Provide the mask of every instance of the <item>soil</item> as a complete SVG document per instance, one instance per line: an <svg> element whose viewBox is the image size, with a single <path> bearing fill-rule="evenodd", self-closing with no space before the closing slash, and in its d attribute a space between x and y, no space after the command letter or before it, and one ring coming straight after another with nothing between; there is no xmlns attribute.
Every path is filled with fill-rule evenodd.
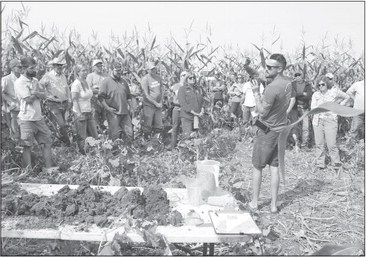
<svg viewBox="0 0 366 258"><path fill-rule="evenodd" d="M109 225L111 217L125 215L146 220L157 219L161 225L170 224L179 225L182 221L181 214L169 211L169 203L161 187L184 187L185 178L196 176L194 160L207 158L220 161L220 186L233 194L242 210L247 210L247 204L251 197L252 167L251 163L252 139L250 134L240 137L239 131L212 130L201 142L192 140L181 142L176 150L168 151L157 142L142 143L139 147L128 149L123 154L114 154L100 145L90 151L86 157L78 155L72 148L59 148L54 150L58 165L62 164L63 169L56 174L36 173L21 173L15 170L7 173L19 182L80 184L78 190L71 190L66 187L52 197L40 197L24 192L15 183L2 188L3 199L2 214L9 217L16 215L27 217L28 222L18 228L40 225L47 226L64 220L64 223L96 223L103 227ZM279 214L270 214L270 174L267 168L263 172L263 180L258 211L250 211L258 226L263 232L262 236L254 237L246 243L224 243L215 245L215 255L286 255L297 256L310 255L325 248L331 256L329 245L348 250L345 255L364 255L364 142L360 141L353 146L344 146L340 140L340 152L343 166L340 171L329 166L321 171L314 166L315 156L313 149L286 150L286 184L281 181L279 196ZM64 241L56 241L17 239L3 239L2 252L6 255L94 255L100 253L100 243L90 243L75 241L67 246ZM167 248L155 244L139 245L116 240L111 243L112 254L133 255L164 255ZM123 187L113 195L93 190L88 185L95 181L102 185L110 185L114 177L119 185L144 187L143 193L136 191L128 191ZM202 244L169 245L173 255L202 255ZM118 157L117 167L113 165Z"/></svg>
<svg viewBox="0 0 366 258"><path fill-rule="evenodd" d="M39 196L22 190L17 184L8 185L2 188L2 194L3 198L2 209L3 216L35 216L42 219L39 224L35 223L30 224L32 228L44 228L45 224L55 227L62 222L65 224L78 224L85 223L90 224L94 223L100 227L104 227L108 226L113 222L108 217L117 217L123 214L128 215L135 219L156 220L159 226L168 224L179 225L182 223L182 215L176 212L171 212L166 192L160 187L156 186L148 187L141 193L139 189L128 191L124 186L113 195L107 192L102 192L91 188L88 183L84 183L74 190L70 189L67 185L58 191L58 193L50 197L44 196ZM24 227L28 229L30 225L26 223ZM23 225L17 225L19 229Z"/></svg>

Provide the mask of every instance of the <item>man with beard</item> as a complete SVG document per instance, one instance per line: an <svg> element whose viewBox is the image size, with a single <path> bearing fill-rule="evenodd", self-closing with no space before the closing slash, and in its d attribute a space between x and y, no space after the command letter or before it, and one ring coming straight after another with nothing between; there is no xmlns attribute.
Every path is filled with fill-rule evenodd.
<svg viewBox="0 0 366 258"><path fill-rule="evenodd" d="M126 80L122 78L122 67L120 63L115 62L111 64L111 75L105 79L102 83L100 87L98 96L107 113L107 118L109 129L109 136L113 141L119 138L122 139L122 133L126 133L127 139L124 139L127 144L131 144L133 139L133 132L131 119L129 111L131 96L130 89Z"/></svg>
<svg viewBox="0 0 366 258"><path fill-rule="evenodd" d="M249 204L249 208L254 209L258 209L258 202L262 177L262 171L268 163L271 175L271 201L270 210L273 214L278 212L277 204L278 192L280 180L278 165L278 146L279 128L287 124L287 110L289 106L290 100L294 93L290 78L284 77L283 72L286 67L286 58L281 54L272 54L266 62L266 77L268 81L271 81L264 90L263 97L260 96L259 89L259 82L253 79L252 89L256 104L256 108L259 114L259 118L256 122L258 129L254 143L252 159L252 163L254 168L253 173L253 193L252 200Z"/></svg>
<svg viewBox="0 0 366 258"><path fill-rule="evenodd" d="M41 146L46 168L51 168L52 164L51 155L51 147L52 141L51 136L51 132L47 126L41 112L40 99L45 99L45 93L41 91L38 81L35 77L37 72L36 69L37 65L34 59L30 57L25 57L21 59L22 73L19 78L15 81L14 86L15 94L19 101L20 105L20 109L18 117L19 119L21 144L23 147L23 166L27 167L31 166L31 148L36 140Z"/></svg>
<svg viewBox="0 0 366 258"><path fill-rule="evenodd" d="M52 62L53 70L47 72L39 82L45 90L47 102L46 102L50 110L51 116L50 118L59 126L62 141L69 147L71 143L67 132L66 125L67 127L65 115L67 110L71 108L72 104L71 99L71 95L69 87L67 81L66 77L63 73L63 65L66 63L59 58L55 58Z"/></svg>
<svg viewBox="0 0 366 258"><path fill-rule="evenodd" d="M21 65L18 59L14 59L9 62L9 66L11 70L11 73L3 77L1 81L3 105L2 104L2 109L4 113L6 122L10 122L8 124L10 131L10 136L13 141L18 142L20 138L20 134L19 127L17 119L19 112L19 102L15 95L14 86L14 82L19 78L21 71Z"/></svg>

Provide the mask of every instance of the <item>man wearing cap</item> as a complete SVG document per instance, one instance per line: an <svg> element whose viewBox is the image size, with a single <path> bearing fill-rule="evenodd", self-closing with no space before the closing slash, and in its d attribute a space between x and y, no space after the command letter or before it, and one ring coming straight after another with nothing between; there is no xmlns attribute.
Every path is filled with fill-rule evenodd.
<svg viewBox="0 0 366 258"><path fill-rule="evenodd" d="M111 64L111 75L104 79L101 85L99 90L98 97L104 107L106 111L107 118L109 129L109 136L113 141L119 138L125 140L126 144L131 144L133 139L133 132L131 119L129 109L131 97L130 90L129 86L126 80L122 78L122 64L115 62ZM123 139L122 133L126 134L127 138Z"/></svg>
<svg viewBox="0 0 366 258"><path fill-rule="evenodd" d="M92 65L93 72L87 75L86 80L88 84L92 89L94 94L91 100L92 106L94 113L94 117L97 123L100 130L101 131L105 130L104 122L106 119L106 112L102 104L98 99L98 95L100 87L100 86L103 81L107 76L103 73L103 61L100 59L97 59L93 60Z"/></svg>
<svg viewBox="0 0 366 258"><path fill-rule="evenodd" d="M45 74L40 81L41 86L45 89L46 97L46 102L50 110L51 116L50 118L59 126L60 133L62 141L68 146L72 145L71 144L67 131L66 126L66 120L65 115L67 110L71 108L72 103L70 90L67 81L66 77L63 73L63 65L66 63L60 58L55 58L52 62L53 69Z"/></svg>
<svg viewBox="0 0 366 258"><path fill-rule="evenodd" d="M14 86L14 82L19 78L21 71L21 65L19 60L14 59L9 62L9 66L11 70L10 74L2 78L1 82L2 92L2 110L4 113L10 130L10 136L12 140L18 142L20 138L20 131L18 122L19 106L19 101L15 95Z"/></svg>
<svg viewBox="0 0 366 258"><path fill-rule="evenodd" d="M243 76L239 74L236 78L236 82L231 85L228 89L229 100L230 106L230 112L238 118L242 116L242 112L241 108L240 103L242 99L243 95L244 78Z"/></svg>
<svg viewBox="0 0 366 258"><path fill-rule="evenodd" d="M292 83L296 95L295 97L295 101L294 105L288 115L291 122L292 123L296 121L306 112L310 110L310 102L312 95L312 88L311 84L302 77L302 73L298 71L294 75L294 79ZM310 145L309 131L310 121L308 116L298 124L293 128L291 134L295 142L295 147L298 148L300 147L300 140L303 147Z"/></svg>
<svg viewBox="0 0 366 258"><path fill-rule="evenodd" d="M180 112L181 111L181 107L178 100L178 93L179 89L183 86L185 80L188 73L186 71L182 71L180 75L180 81L172 86L171 89L174 95L172 105L173 103L172 118L172 128L171 132L172 134L171 138L171 142L167 149L170 149L175 148L177 144L178 134L180 127L181 123Z"/></svg>
<svg viewBox="0 0 366 258"><path fill-rule="evenodd" d="M37 65L34 59L30 57L25 57L21 59L22 73L19 78L15 81L14 86L15 94L19 101L20 105L20 109L18 117L19 119L21 144L23 147L23 163L24 167L31 166L31 148L35 141L41 145L46 168L50 168L52 166L51 153L51 147L52 141L51 136L51 132L46 124L41 111L40 99L44 99L46 97L39 84L37 79L35 78Z"/></svg>
<svg viewBox="0 0 366 258"><path fill-rule="evenodd" d="M141 85L143 94L143 122L142 127L144 134L145 139L150 138L153 131L156 133L158 138L163 127L162 117L162 113L163 89L162 80L157 73L157 68L153 62L149 62L147 65L148 74L143 77L141 81Z"/></svg>
<svg viewBox="0 0 366 258"><path fill-rule="evenodd" d="M262 177L262 171L268 163L271 175L271 200L270 211L274 213L278 212L277 203L279 185L280 179L278 165L278 146L279 128L287 124L287 110L289 106L290 100L294 93L290 78L284 76L283 73L286 67L286 58L281 54L273 54L266 61L266 78L271 81L264 90L262 98L259 93L259 83L255 80L252 81L252 88L256 103L256 108L259 113L259 118L256 122L258 129L255 139L253 148L252 163L254 168L253 173L253 195L252 200L249 204L249 208L254 209L258 209L258 202Z"/></svg>
<svg viewBox="0 0 366 258"><path fill-rule="evenodd" d="M335 78L333 73L328 73L324 76L327 78L328 83L330 87L340 88L338 84L335 82Z"/></svg>

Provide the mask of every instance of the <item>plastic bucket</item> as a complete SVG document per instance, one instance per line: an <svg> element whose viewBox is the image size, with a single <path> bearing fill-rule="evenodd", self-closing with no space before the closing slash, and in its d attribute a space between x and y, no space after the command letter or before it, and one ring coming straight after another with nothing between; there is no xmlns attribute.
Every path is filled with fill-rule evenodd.
<svg viewBox="0 0 366 258"><path fill-rule="evenodd" d="M213 174L215 179L215 183L218 188L219 184L219 176L220 166L220 162L213 160L198 160L197 163L197 174L208 172Z"/></svg>

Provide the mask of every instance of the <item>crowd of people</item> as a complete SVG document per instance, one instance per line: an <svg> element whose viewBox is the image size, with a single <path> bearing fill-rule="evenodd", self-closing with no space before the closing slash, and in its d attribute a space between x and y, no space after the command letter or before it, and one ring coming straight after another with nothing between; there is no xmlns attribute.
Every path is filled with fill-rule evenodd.
<svg viewBox="0 0 366 258"><path fill-rule="evenodd" d="M342 105L352 106L357 109L364 109L364 80L354 83L345 93L335 82L335 76L330 73L320 76L314 81L309 81L301 71L295 71L292 78L284 74L287 63L283 54L272 54L266 61L266 67L258 71L251 67L249 58L245 63L244 70L233 75L231 79L219 75L213 80L202 80L202 76L192 70L181 70L173 85L168 85L160 75L156 62L149 61L145 65L145 69L138 74L139 78L133 77L127 67L117 60L108 65L109 71L105 71L103 60L95 58L91 65L84 63L76 64L73 68L73 82L69 84L64 73L65 62L59 58L52 59L51 69L37 80L37 61L31 57L24 57L9 61L10 73L2 78L2 114L8 125L11 139L23 148L23 167L31 166L31 152L33 144L40 144L46 169L52 168L51 151L53 141L51 131L44 119L44 106L48 107L50 119L57 125L62 142L68 147L72 144L67 131L68 122L66 116L68 111L73 113L74 139L81 154L85 154L85 139L89 136L97 139L105 131L111 140L121 139L124 144L131 146L136 138L132 119L141 111L141 134L147 142L152 138L159 138L164 127L167 113L171 129L171 138L167 150L173 150L179 141L197 136L197 131L202 125L201 119L205 113L224 109L229 115L227 122L241 121L235 125L245 128L254 128L253 165L253 199L249 204L252 209L257 207L263 167L270 166L272 194L271 211L277 212L277 197L279 182L277 141L280 127L296 121L307 112L326 102L335 102ZM311 147L311 141L315 141L316 164L321 170L326 167L326 150L328 150L332 166L339 167L341 162L336 141L338 127L337 114L330 112L324 112L304 119L292 131L289 138L296 150ZM364 137L364 114L353 118L348 141L352 142ZM167 108L171 112L162 112Z"/></svg>

